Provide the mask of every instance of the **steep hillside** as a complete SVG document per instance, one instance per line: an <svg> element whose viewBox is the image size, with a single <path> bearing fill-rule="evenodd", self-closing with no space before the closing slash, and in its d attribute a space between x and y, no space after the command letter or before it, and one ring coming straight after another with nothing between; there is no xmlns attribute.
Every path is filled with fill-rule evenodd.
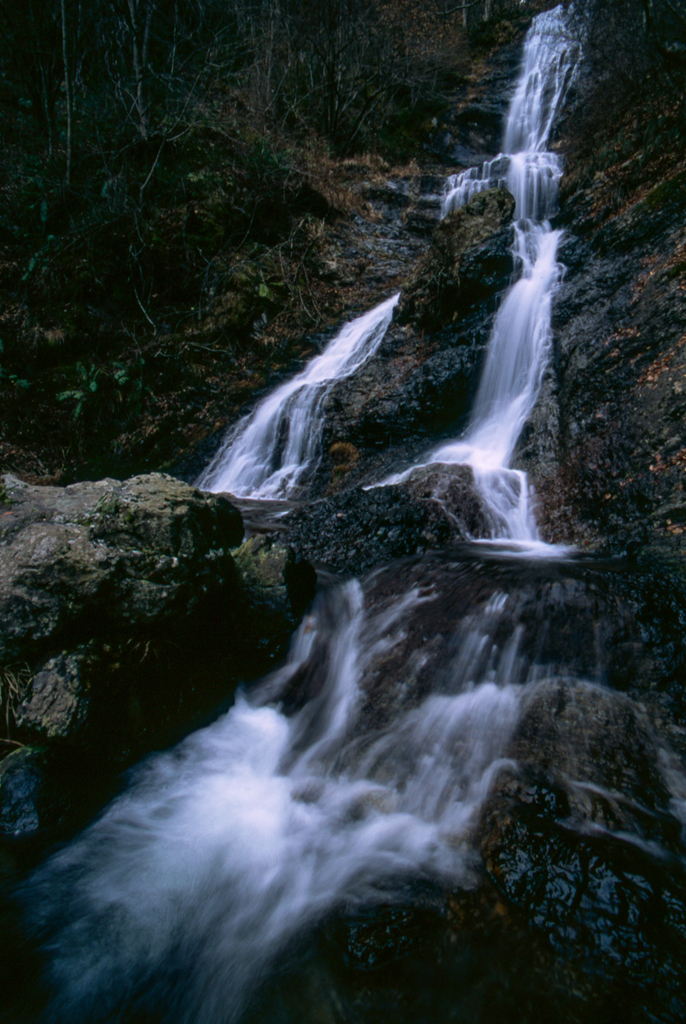
<svg viewBox="0 0 686 1024"><path fill-rule="evenodd" d="M566 233L559 255L567 270L553 307L554 356L538 408L520 446L520 462L536 477L541 521L547 536L616 554L631 554L650 567L660 565L684 577L686 429L686 179L686 65L677 40L686 38L686 20L683 10L680 18L662 26L675 51L668 61L649 34L643 49L634 43L632 80L625 65L631 55L619 50L597 78L597 60L607 59L607 49L591 34L587 69L579 84L577 99L560 128L558 143L568 162L557 221ZM646 33L644 21L638 20L633 31ZM673 5L660 6L665 19ZM627 12L636 14L637 5L626 4Z"/></svg>
<svg viewBox="0 0 686 1024"><path fill-rule="evenodd" d="M231 420L261 392L312 354L341 322L387 293L407 274L427 232L426 198L437 189L430 176L466 156L447 145L453 111L470 120L490 79L490 129L489 145L507 99L500 85L516 61L523 32L539 2L470 5L468 12L436 2L418 8L404 0L337 3L312 6L204 0L168 11L150 0L74 9L51 0L39 0L30 11L3 9L0 15L0 102L5 116L0 179L0 402L0 466L28 479L57 482L168 467Z"/></svg>

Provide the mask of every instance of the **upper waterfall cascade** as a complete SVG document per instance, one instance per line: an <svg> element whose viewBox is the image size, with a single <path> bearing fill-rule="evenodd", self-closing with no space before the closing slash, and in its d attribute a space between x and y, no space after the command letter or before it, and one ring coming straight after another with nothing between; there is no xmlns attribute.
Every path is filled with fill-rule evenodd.
<svg viewBox="0 0 686 1024"><path fill-rule="evenodd" d="M532 509L526 474L510 466L520 434L535 405L548 360L551 341L551 303L562 269L556 258L561 232L552 230L548 218L555 212L562 165L558 156L545 150L556 114L563 102L574 75L576 44L567 37L563 9L557 8L537 17L527 39L521 75L508 112L503 153L494 159L450 178L443 204L443 215L465 204L477 192L504 185L516 198L513 256L521 276L507 294L497 314L469 426L461 439L438 446L422 464L470 464L492 522L492 538L525 547L530 553L550 553L550 548L541 542ZM401 480L408 472L391 478Z"/></svg>
<svg viewBox="0 0 686 1024"><path fill-rule="evenodd" d="M423 463L470 464L490 517L493 537L524 546L532 552L549 550L539 540L525 474L509 466L519 437L538 395L549 352L551 302L562 271L555 257L561 232L552 230L547 218L555 212L562 165L558 156L545 150L552 126L574 74L575 45L568 39L561 7L536 17L526 41L523 65L510 106L504 136L504 152L493 160L448 179L442 210L444 216L465 203L477 192L503 184L516 198L514 256L520 279L511 287L496 318L471 419L466 436L436 448ZM264 399L229 434L226 441L198 483L207 489L254 497L276 498L293 496L318 458L322 401L332 382L353 373L376 352L390 323L398 295L345 326L324 351L299 374ZM400 481L411 470L383 482Z"/></svg>
<svg viewBox="0 0 686 1024"><path fill-rule="evenodd" d="M263 498L283 498L292 494L318 455L319 426L322 403L332 382L350 375L375 352L383 339L399 297L397 293L362 316L345 325L320 355L312 360L303 371L262 400L229 434L224 444L197 483L201 488L216 491L228 491L236 495Z"/></svg>

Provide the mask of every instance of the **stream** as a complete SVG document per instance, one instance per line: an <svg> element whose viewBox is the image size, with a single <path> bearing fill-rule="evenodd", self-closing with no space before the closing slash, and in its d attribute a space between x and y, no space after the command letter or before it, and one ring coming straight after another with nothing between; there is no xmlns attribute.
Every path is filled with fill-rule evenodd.
<svg viewBox="0 0 686 1024"><path fill-rule="evenodd" d="M686 819L686 779L636 697L644 682L670 675L651 628L659 595L621 566L595 562L540 539L527 476L511 464L518 438L535 405L551 349L551 307L563 270L556 257L561 232L551 228L562 164L545 146L574 75L577 48L566 38L563 9L538 15L529 32L498 158L447 180L444 216L487 188L503 184L517 199L513 246L517 274L498 311L470 421L463 435L428 451L416 465L470 465L491 525L490 539L385 565L361 580L324 579L282 668L241 694L225 716L137 768L126 791L78 838L50 858L27 882L22 895L30 931L43 952L46 1022L163 1022L167 1024L433 1022L552 1021L683 1020L686 1010L680 982L686 961L686 907L682 834ZM319 431L328 384L355 372L379 347L398 299L396 294L348 325L301 373L261 401L231 432L198 484L255 500L299 496L318 455ZM378 482L380 486L406 478L412 467Z"/></svg>

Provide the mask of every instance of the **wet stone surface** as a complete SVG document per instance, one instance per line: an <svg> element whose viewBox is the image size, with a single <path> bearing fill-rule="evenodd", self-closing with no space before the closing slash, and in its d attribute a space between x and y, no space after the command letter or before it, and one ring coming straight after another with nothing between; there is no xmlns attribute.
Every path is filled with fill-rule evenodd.
<svg viewBox="0 0 686 1024"><path fill-rule="evenodd" d="M474 487L472 471L467 467L435 467L416 471L403 483L365 490L357 488L299 508L285 517L281 536L298 554L345 577L360 576L376 566L400 557L435 548L445 547L457 541L488 534L488 523Z"/></svg>

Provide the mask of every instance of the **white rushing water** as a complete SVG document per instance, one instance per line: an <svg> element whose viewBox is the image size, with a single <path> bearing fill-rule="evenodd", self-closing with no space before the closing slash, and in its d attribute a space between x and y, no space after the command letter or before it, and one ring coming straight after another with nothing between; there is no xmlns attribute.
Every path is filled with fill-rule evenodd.
<svg viewBox="0 0 686 1024"><path fill-rule="evenodd" d="M548 359L551 342L551 302L563 270L556 259L561 232L552 230L548 218L555 212L562 165L558 156L545 150L555 117L573 78L576 47L565 31L564 11L559 7L536 18L528 36L520 78L507 117L503 153L491 161L449 179L443 206L443 215L465 204L475 193L498 186L507 188L516 198L514 256L521 275L509 291L498 312L486 354L485 364L465 437L436 447L423 464L466 464L472 467L476 482L491 516L493 538L517 545L532 554L551 554L551 548L540 540L530 501L530 489L525 473L511 468L511 462L519 436L536 403ZM407 472L386 482L403 479Z"/></svg>
<svg viewBox="0 0 686 1024"><path fill-rule="evenodd" d="M289 663L249 702L242 697L225 717L141 768L137 784L76 842L52 858L31 884L33 927L48 931L49 981L56 994L50 1011L53 1022L118 1020L118 1008L153 1009L174 1024L227 1024L236 1020L289 941L332 911L389 901L397 887L418 876L467 887L472 883L472 855L462 837L487 791L517 717L520 688L507 684L507 657L501 658L504 670L474 679L470 670L482 663L491 627L499 621L506 598L493 597L456 666L452 687L405 712L359 747L361 684L370 662L391 651L402 635L406 615L436 596L411 590L374 614L364 613L361 585L355 581L327 596L299 631ZM263 702L309 666L319 685L319 693L292 717Z"/></svg>
<svg viewBox="0 0 686 1024"><path fill-rule="evenodd" d="M347 324L318 357L314 358L302 372L269 395L231 431L218 453L198 482L198 486L215 492L227 491L237 496L267 498L285 498L292 495L318 455L320 412L322 403L331 384L350 375L374 354L384 337L399 297L397 294L362 316Z"/></svg>
<svg viewBox="0 0 686 1024"><path fill-rule="evenodd" d="M361 716L368 680L412 630L417 671L431 655L435 638L410 624L417 610L441 599L430 587L408 590L369 612L360 583L352 582L325 596L300 628L287 666L213 725L140 768L134 784L82 836L47 862L26 888L31 925L44 944L51 997L48 1018L54 1024L152 1019L177 1024L230 1024L240 1019L252 996L289 943L330 913L386 901L408 879L425 878L462 887L471 885L473 861L468 832L506 753L525 688L517 663L519 635L495 642L509 599L496 592L479 613L455 626L454 658L439 687L418 703L399 701L397 713L373 731ZM523 273L499 311L468 436L433 453L433 460L471 463L498 521L497 536L534 539L525 477L507 466L537 392L549 342L550 301L559 275L556 254L558 235L540 217L553 203L560 165L541 149L563 94L567 57L547 60L560 35L561 15L552 11L537 18L527 40L525 64L508 122L507 139L513 139L507 179L519 201L515 248ZM238 427L203 479L203 487L246 495L285 496L316 456L314 421L330 380L352 372L380 343L397 300L395 296L347 327L300 375L267 398ZM292 680L311 698L290 717L280 703Z"/></svg>

